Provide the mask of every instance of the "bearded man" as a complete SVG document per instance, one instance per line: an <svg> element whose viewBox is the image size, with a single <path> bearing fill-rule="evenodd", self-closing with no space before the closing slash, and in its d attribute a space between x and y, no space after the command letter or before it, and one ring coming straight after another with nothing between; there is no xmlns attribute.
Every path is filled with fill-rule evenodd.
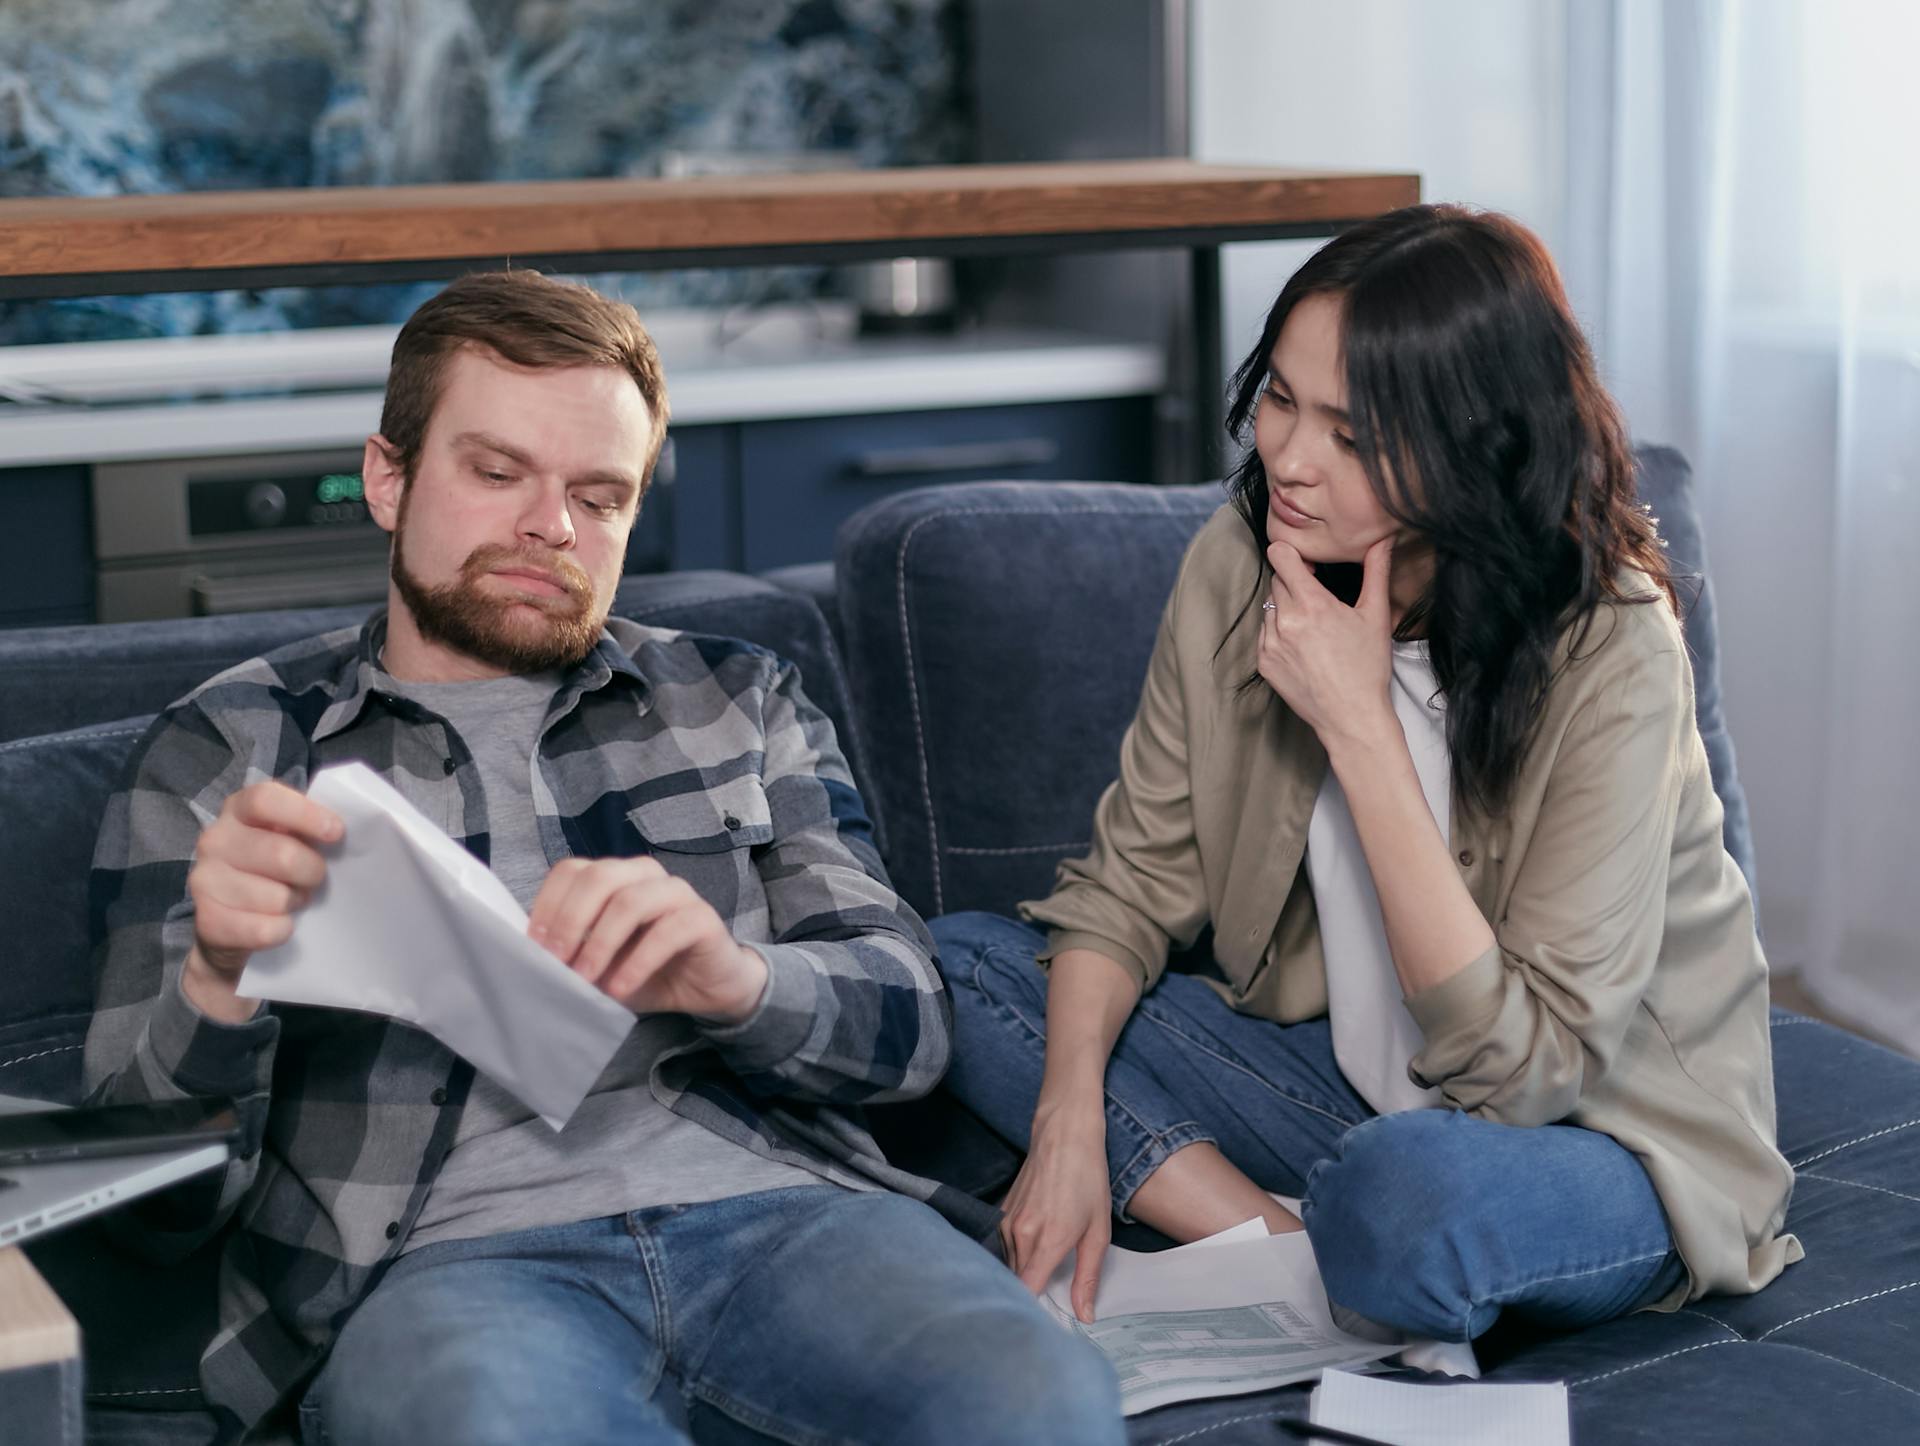
<svg viewBox="0 0 1920 1446"><path fill-rule="evenodd" d="M227 1435L337 1443L990 1442L1123 1440L1113 1374L1095 1349L1048 1320L1018 1280L929 1206L964 1215L978 1204L890 1167L847 1106L924 1093L946 1067L951 1015L922 921L891 891L830 722L807 701L792 667L758 648L608 618L628 538L664 437L668 406L658 353L630 307L530 272L494 272L458 280L410 318L395 344L380 431L364 449L365 498L392 538L389 601L362 626L291 645L211 679L156 720L106 816L93 872L99 1003L86 1048L87 1080L100 1101L229 1096L240 1101L244 1146L223 1172L160 1197L136 1218L149 1243L176 1255L224 1231L219 1331L201 1359L203 1388ZM502 1087L422 1031L374 1013L263 1004L235 993L248 956L291 938L344 824L303 792L321 766L363 761L494 871L529 911L529 935L639 1019L567 1128L557 1134Z"/></svg>

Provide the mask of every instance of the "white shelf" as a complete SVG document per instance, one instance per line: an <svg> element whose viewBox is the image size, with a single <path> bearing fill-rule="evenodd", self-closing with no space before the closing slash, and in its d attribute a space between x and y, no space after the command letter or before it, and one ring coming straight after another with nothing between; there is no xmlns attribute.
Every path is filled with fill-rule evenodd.
<svg viewBox="0 0 1920 1446"><path fill-rule="evenodd" d="M0 349L0 397L47 399L0 402L0 467L358 447L377 426L387 360L397 327L365 327L268 334ZM999 331L893 338L859 338L848 309L787 307L739 316L671 312L649 320L665 365L674 425L683 425L1108 398L1156 393L1166 385L1166 358L1152 346L1055 332Z"/></svg>

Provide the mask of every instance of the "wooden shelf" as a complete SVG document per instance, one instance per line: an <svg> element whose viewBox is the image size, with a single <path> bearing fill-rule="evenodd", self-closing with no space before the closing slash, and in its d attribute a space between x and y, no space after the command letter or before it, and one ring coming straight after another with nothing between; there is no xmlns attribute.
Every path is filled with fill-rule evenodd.
<svg viewBox="0 0 1920 1446"><path fill-rule="evenodd" d="M0 201L0 296L46 296L270 284L427 279L506 260L607 270L855 259L872 256L1216 245L1224 241L1316 234L1418 200L1418 176L1205 165L1180 159L1083 163L946 167L676 180L604 180L259 191Z"/></svg>

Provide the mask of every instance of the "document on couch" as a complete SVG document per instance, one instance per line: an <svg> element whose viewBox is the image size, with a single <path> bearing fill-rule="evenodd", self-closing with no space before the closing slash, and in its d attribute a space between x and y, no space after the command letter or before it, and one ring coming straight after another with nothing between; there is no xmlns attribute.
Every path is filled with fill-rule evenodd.
<svg viewBox="0 0 1920 1446"><path fill-rule="evenodd" d="M1256 1218L1198 1243L1161 1252L1141 1253L1110 1246L1106 1255L1092 1325L1078 1321L1070 1306L1071 1258L1049 1285L1041 1301L1061 1323L1085 1336L1109 1356L1120 1378L1123 1413L1131 1415L1185 1399L1243 1394L1317 1377L1325 1368L1364 1366L1400 1352L1407 1342L1385 1330L1371 1336L1356 1335L1335 1324L1306 1233L1269 1234Z"/></svg>
<svg viewBox="0 0 1920 1446"><path fill-rule="evenodd" d="M245 997L374 1012L417 1026L457 1052L559 1131L575 1111L636 1022L632 1012L575 974L526 934L527 916L503 883L369 768L355 762L322 770L312 780L307 795L342 816L345 840L327 851L328 877L301 914L289 942L251 957L237 989Z"/></svg>

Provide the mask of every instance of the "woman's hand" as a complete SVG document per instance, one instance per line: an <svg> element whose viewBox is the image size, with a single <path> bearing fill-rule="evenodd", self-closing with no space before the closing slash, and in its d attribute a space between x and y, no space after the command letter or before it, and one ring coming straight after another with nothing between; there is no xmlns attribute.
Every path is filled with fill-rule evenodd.
<svg viewBox="0 0 1920 1446"><path fill-rule="evenodd" d="M1104 1253L1111 1239L1111 1206L1103 1107L1097 1099L1089 1109L1037 1113L1028 1157L1006 1199L1001 1234L1010 1267L1036 1295L1044 1291L1055 1270L1070 1250L1077 1252L1070 1294L1072 1308L1080 1320L1090 1323Z"/></svg>
<svg viewBox="0 0 1920 1446"><path fill-rule="evenodd" d="M1363 560L1363 580L1357 604L1349 609L1317 580L1311 567L1291 544L1276 541L1266 553L1275 573L1258 640L1257 670L1292 711L1313 727L1324 743L1336 735L1372 736L1395 719L1390 698L1392 617L1389 595L1393 541L1385 537L1368 548Z"/></svg>

